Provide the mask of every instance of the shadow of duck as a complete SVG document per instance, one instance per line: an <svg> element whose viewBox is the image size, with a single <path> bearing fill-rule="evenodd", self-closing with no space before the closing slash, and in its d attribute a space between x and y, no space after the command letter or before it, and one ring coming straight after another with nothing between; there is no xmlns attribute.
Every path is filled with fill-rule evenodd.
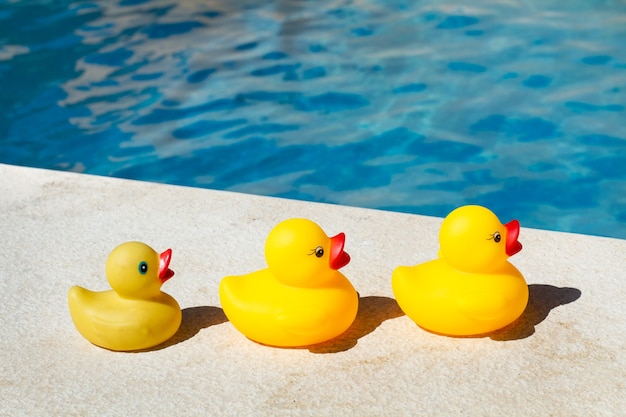
<svg viewBox="0 0 626 417"><path fill-rule="evenodd" d="M200 330L229 321L221 308L210 306L198 306L182 309L182 322L177 332L170 339L155 347L136 352L149 351L154 351L164 349L190 339L200 332Z"/></svg>
<svg viewBox="0 0 626 417"><path fill-rule="evenodd" d="M492 340L499 341L506 341L523 339L533 335L535 331L535 327L546 319L552 309L575 301L580 298L581 294L580 290L576 288L564 287L556 287L551 285L539 284L529 284L529 300L526 308L518 320L506 327L488 335Z"/></svg>
<svg viewBox="0 0 626 417"><path fill-rule="evenodd" d="M397 303L395 299L379 296L369 296L365 297L359 297L359 305L356 317L351 326L341 335L329 341L304 347L313 353L336 353L348 350L356 345L359 339L371 333L385 321L391 319L404 315Z"/></svg>

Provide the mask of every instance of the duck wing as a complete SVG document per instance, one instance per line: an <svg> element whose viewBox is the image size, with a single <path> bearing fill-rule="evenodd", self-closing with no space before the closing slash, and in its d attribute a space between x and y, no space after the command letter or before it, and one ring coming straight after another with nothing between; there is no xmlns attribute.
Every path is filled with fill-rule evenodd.
<svg viewBox="0 0 626 417"><path fill-rule="evenodd" d="M458 295L456 298L456 304L459 310L472 319L481 321L492 320L501 316L507 307L507 299L501 294L497 292L482 292L480 293L474 293L470 295Z"/></svg>
<svg viewBox="0 0 626 417"><path fill-rule="evenodd" d="M297 308L284 308L276 312L276 316L277 324L285 331L291 334L301 336L306 336L318 333L320 329L322 329L326 327L331 319L330 314L324 309L308 309L307 313L303 315L303 307Z"/></svg>
<svg viewBox="0 0 626 417"><path fill-rule="evenodd" d="M99 346L114 350L128 350L133 348L136 341L145 339L150 333L150 329L142 324L146 314L143 309L133 304L121 306L116 294L112 291L95 292L76 286L70 289L68 299L71 316L79 332L91 342Z"/></svg>

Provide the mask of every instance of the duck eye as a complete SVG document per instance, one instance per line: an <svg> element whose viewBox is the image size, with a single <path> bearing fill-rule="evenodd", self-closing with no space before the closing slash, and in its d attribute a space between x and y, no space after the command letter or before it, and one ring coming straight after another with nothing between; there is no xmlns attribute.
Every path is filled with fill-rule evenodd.
<svg viewBox="0 0 626 417"><path fill-rule="evenodd" d="M145 275L148 270L148 264L144 261L142 262L140 262L138 268L139 272L143 275L144 273Z"/></svg>
<svg viewBox="0 0 626 417"><path fill-rule="evenodd" d="M324 251L322 247L320 246L315 249L315 256L319 258L320 258L324 255Z"/></svg>
<svg viewBox="0 0 626 417"><path fill-rule="evenodd" d="M493 236L493 240L497 243L499 243L501 240L501 234L499 232L495 232Z"/></svg>

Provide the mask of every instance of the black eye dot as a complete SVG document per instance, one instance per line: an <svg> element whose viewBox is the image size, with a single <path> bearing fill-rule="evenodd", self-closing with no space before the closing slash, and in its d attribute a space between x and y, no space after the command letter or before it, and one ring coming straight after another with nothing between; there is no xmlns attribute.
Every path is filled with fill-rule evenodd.
<svg viewBox="0 0 626 417"><path fill-rule="evenodd" d="M499 243L501 240L501 236L499 232L495 232L493 236L494 241L497 243Z"/></svg>
<svg viewBox="0 0 626 417"><path fill-rule="evenodd" d="M141 274L145 274L148 270L148 264L145 262L140 262L138 269Z"/></svg>
<svg viewBox="0 0 626 417"><path fill-rule="evenodd" d="M315 251L315 256L319 258L323 256L324 255L324 251L322 247L317 247Z"/></svg>

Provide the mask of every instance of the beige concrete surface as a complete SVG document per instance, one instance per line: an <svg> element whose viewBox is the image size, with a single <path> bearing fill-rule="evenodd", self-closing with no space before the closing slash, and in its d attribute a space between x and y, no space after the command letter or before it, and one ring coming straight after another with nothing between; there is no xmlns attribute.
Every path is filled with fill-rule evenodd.
<svg viewBox="0 0 626 417"><path fill-rule="evenodd" d="M411 265L434 258L438 249L437 234L441 219L427 217L131 181L0 165L0 415L125 415L394 416L618 416L626 415L626 241L521 228L522 252L509 259L523 272L530 287L530 304L521 319L511 327L485 338L450 338L424 332L402 314L394 300L390 283L392 270L399 265ZM266 235L276 223L290 217L307 217L319 223L329 235L343 231L352 261L342 270L361 294L360 309L354 325L337 340L303 349L278 349L252 343L233 328L221 311L217 288L223 275L247 273L264 267L263 246ZM134 353L111 352L92 345L78 334L69 316L66 297L72 284L96 290L108 289L103 269L108 254L117 244L130 240L142 240L158 250L173 249L171 267L177 274L162 287L183 307L183 326L170 342L149 351Z"/></svg>

